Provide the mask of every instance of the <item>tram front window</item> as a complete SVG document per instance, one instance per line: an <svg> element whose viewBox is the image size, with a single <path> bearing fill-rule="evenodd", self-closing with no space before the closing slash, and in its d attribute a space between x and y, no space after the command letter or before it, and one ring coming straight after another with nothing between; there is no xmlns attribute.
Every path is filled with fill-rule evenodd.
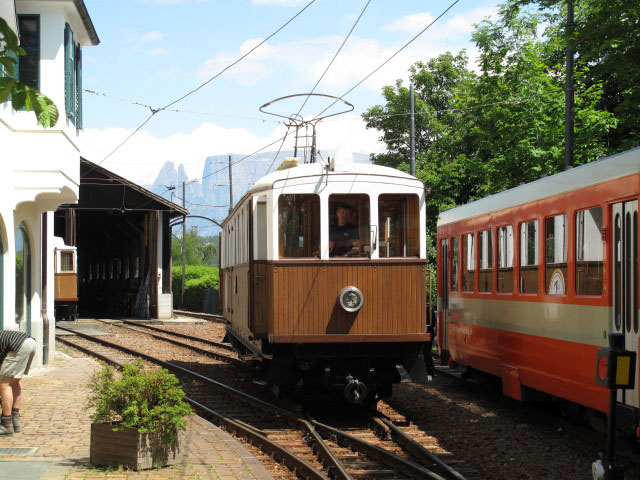
<svg viewBox="0 0 640 480"><path fill-rule="evenodd" d="M370 243L369 200L367 195L357 194L349 195L330 195L329 202L330 225L329 230L329 253L331 257L370 257L371 252Z"/></svg>
<svg viewBox="0 0 640 480"><path fill-rule="evenodd" d="M318 195L310 194L282 194L278 200L279 258L320 258L320 203Z"/></svg>
<svg viewBox="0 0 640 480"><path fill-rule="evenodd" d="M380 258L393 257L419 257L419 220L418 195L405 195L387 194L380 195L378 204L380 241L379 246L379 254Z"/></svg>

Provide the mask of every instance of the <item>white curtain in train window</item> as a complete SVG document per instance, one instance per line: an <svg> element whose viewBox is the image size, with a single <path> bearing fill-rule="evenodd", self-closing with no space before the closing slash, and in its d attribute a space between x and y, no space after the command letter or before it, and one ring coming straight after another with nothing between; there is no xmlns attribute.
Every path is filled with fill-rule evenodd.
<svg viewBox="0 0 640 480"><path fill-rule="evenodd" d="M562 264L567 262L567 242L566 215L564 214L546 218L546 262L549 264Z"/></svg>
<svg viewBox="0 0 640 480"><path fill-rule="evenodd" d="M466 259L465 266L465 271L475 271L475 263L474 234L466 234L465 237L465 261Z"/></svg>
<svg viewBox="0 0 640 480"><path fill-rule="evenodd" d="M499 268L513 268L513 226L509 225L498 228L499 258L498 257L499 264Z"/></svg>
<svg viewBox="0 0 640 480"><path fill-rule="evenodd" d="M537 220L526 222L521 224L521 239L520 243L521 259L521 266L538 265L538 237L537 232L538 228L538 224Z"/></svg>
<svg viewBox="0 0 640 480"><path fill-rule="evenodd" d="M576 217L576 233L577 261L603 261L603 245L601 233L602 225L602 210L600 207L577 212Z"/></svg>
<svg viewBox="0 0 640 480"><path fill-rule="evenodd" d="M493 266L493 247L492 243L491 230L486 230L479 233L479 268L482 270L491 269Z"/></svg>

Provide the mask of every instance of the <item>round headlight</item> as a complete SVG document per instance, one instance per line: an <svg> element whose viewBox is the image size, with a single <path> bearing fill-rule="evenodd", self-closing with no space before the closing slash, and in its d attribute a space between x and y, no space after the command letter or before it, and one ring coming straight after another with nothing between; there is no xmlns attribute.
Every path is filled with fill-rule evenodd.
<svg viewBox="0 0 640 480"><path fill-rule="evenodd" d="M355 287L350 286L345 288L340 292L339 297L340 304L345 311L350 312L354 312L358 311L361 307L363 302L363 297L361 292Z"/></svg>

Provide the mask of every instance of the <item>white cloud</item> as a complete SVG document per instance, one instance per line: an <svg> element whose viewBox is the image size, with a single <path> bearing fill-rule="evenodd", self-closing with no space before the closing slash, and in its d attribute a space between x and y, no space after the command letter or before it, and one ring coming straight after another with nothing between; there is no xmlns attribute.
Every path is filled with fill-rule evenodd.
<svg viewBox="0 0 640 480"><path fill-rule="evenodd" d="M207 156L231 153L248 154L281 138L285 132L285 127L279 126L266 136L258 136L244 129L232 129L206 122L190 133L172 135L165 138L156 138L143 129L134 136L120 149L100 165L139 184L152 184L165 161L171 161L175 164L184 164L190 178L200 178L204 161ZM323 150L344 149L360 153L378 153L384 150L384 145L378 141L379 132L366 129L361 118L355 115L345 115L334 120L321 122L318 127L318 149ZM81 137L82 155L89 160L98 163L133 131L131 129L115 128L101 129L85 129ZM289 137L283 148L293 148L293 138ZM278 143L264 151L277 151Z"/></svg>
<svg viewBox="0 0 640 480"><path fill-rule="evenodd" d="M301 5L308 2L308 0L252 0L252 5L265 5L288 6L294 6Z"/></svg>
<svg viewBox="0 0 640 480"><path fill-rule="evenodd" d="M157 47L146 52L147 54L148 55L153 56L157 56L166 54L166 50L162 47Z"/></svg>
<svg viewBox="0 0 640 480"><path fill-rule="evenodd" d="M142 41L147 42L152 42L162 40L164 37L163 33L158 31L153 31L145 33L141 36Z"/></svg>
<svg viewBox="0 0 640 480"><path fill-rule="evenodd" d="M324 71L343 39L341 35L299 39L289 42L268 42L224 74L225 78L233 80L244 86L255 85L283 72L287 72L288 78L302 85L313 85ZM470 57L475 57L468 42L468 35L473 29L473 24L496 12L496 7L481 7L456 15L445 21L439 21L366 81L363 86L379 92L383 85L393 84L398 77L408 78L407 68L418 60L424 61L448 51L456 52L465 47L470 51ZM323 80L318 91L329 91L339 94L352 87L396 52L410 37L392 43L384 43L372 38L364 38L352 35ZM197 73L199 80L203 81L209 78L237 59L258 43L261 39L253 39L244 42L237 50L220 53L215 57L205 61ZM382 29L414 35L430 23L434 17L431 13L426 12L396 19Z"/></svg>

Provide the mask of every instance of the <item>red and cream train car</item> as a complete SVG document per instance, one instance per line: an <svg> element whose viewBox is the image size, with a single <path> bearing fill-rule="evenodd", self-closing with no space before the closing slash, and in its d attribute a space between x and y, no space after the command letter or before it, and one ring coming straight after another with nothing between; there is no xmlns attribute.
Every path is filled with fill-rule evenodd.
<svg viewBox="0 0 640 480"><path fill-rule="evenodd" d="M245 195L224 222L221 237L221 300L230 338L237 349L259 365L258 375L278 392L291 391L300 380L307 392L330 391L342 392L352 403L368 403L378 396L390 393L392 384L401 381L395 366L402 363L414 379L425 376L424 349L430 350L430 335L426 329L426 290L425 191L421 181L397 170L386 167L334 160L328 165L313 163L296 166L297 159L290 159L286 164L293 168L282 168L260 179Z"/></svg>
<svg viewBox="0 0 640 480"><path fill-rule="evenodd" d="M626 349L638 352L640 340L638 310L638 196L640 192L640 149L635 149L579 167L443 212L438 220L438 340L442 359L501 377L505 394L522 401L531 392L544 392L561 399L564 405L579 404L601 412L608 412L608 390L595 384L596 350L608 345L608 334L615 332L624 334ZM637 388L619 393L619 418L627 430L634 431L638 423L639 394Z"/></svg>

